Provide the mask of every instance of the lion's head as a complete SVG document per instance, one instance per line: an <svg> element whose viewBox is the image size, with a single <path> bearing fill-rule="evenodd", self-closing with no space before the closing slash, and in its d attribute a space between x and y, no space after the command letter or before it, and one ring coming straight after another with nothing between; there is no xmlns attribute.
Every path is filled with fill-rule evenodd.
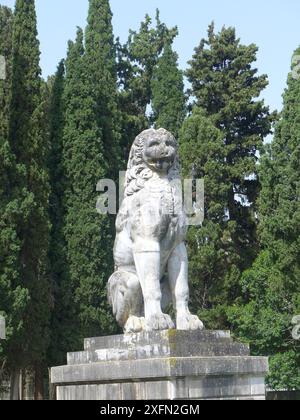
<svg viewBox="0 0 300 420"><path fill-rule="evenodd" d="M144 188L146 182L152 177L155 172L167 175L171 181L180 178L180 169L178 151L178 144L175 138L171 133L164 129L154 130L156 129L149 129L142 132L134 141L130 154L126 176L125 193L126 197L131 196Z"/></svg>

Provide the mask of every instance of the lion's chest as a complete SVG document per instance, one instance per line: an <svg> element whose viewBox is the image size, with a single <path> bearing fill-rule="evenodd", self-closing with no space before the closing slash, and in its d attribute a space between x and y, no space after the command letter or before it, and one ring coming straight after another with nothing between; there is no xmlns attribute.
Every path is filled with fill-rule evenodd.
<svg viewBox="0 0 300 420"><path fill-rule="evenodd" d="M178 213L178 209L176 209L176 191L175 189L168 180L154 180L147 183L142 195L142 202L146 204L146 206L152 206L161 216L165 216L174 217Z"/></svg>
<svg viewBox="0 0 300 420"><path fill-rule="evenodd" d="M148 239L158 240L161 244L161 248L171 249L179 242L183 240L185 235L185 221L180 198L176 188L167 180L158 179L147 183L144 189L138 193L136 198L133 202L133 208L131 212L133 216L131 226L132 238L141 237Z"/></svg>

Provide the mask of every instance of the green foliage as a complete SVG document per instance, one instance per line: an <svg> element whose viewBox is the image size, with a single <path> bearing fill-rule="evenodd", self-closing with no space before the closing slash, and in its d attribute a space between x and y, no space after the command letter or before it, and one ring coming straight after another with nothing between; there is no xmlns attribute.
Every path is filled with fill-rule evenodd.
<svg viewBox="0 0 300 420"><path fill-rule="evenodd" d="M0 160L0 205L3 205L0 214L4 214L5 202L10 200L9 193L9 179L8 174L13 162L13 158L8 140L9 108L10 94L11 72L12 35L12 31L13 15L11 10L6 7L0 6L0 55L4 57L6 62L6 76L5 80L0 79Z"/></svg>
<svg viewBox="0 0 300 420"><path fill-rule="evenodd" d="M65 70L63 61L60 61L57 71L52 84L49 88L51 93L48 113L49 125L49 135L50 145L48 162L50 177L51 191L49 203L49 210L51 221L51 238L50 251L51 269L54 283L57 284L64 275L65 271L64 250L65 246L62 231L64 216L64 205L63 201L65 185L65 179L62 159L63 147L64 110L63 100L64 84L64 76Z"/></svg>
<svg viewBox="0 0 300 420"><path fill-rule="evenodd" d="M86 88L90 92L86 92L94 102L94 108L96 123L101 131L102 140L103 167L106 160L106 165L105 176L110 175L112 179L117 179L118 175L118 166L120 154L119 142L120 138L119 118L120 120L119 112L117 108L117 78L116 55L112 23L112 14L108 0L90 0L89 5L88 23L85 34L85 53L83 57L84 75Z"/></svg>
<svg viewBox="0 0 300 420"><path fill-rule="evenodd" d="M0 134L2 137L7 136L8 124L8 111L10 92L10 88L9 84L11 79L11 64L12 42L12 33L13 15L12 11L8 8L0 5L0 55L4 57L6 62L6 79L4 80L0 79Z"/></svg>
<svg viewBox="0 0 300 420"><path fill-rule="evenodd" d="M205 312L200 314L209 326L218 327L228 327L226 312L228 307L241 295L239 280L242 272L250 267L257 254L257 221L255 216L257 199L260 186L257 171L258 152L262 150L264 137L271 132L271 124L274 118L262 100L256 100L267 84L267 76L257 76L257 70L251 67L256 58L257 47L253 45L247 46L241 45L233 28L224 28L217 35L212 24L208 32L208 40L202 40L194 55L187 73L191 86L190 94L201 111L195 109L182 130L181 146L183 153L183 164L187 171L198 178L205 177L206 206L205 211L206 218L202 229L191 229L189 236L189 246L191 250L191 260L192 280L205 298L198 302L198 308L204 308Z"/></svg>
<svg viewBox="0 0 300 420"><path fill-rule="evenodd" d="M66 250L66 242L64 234L64 223L66 212L64 199L65 199L66 178L65 176L63 158L63 133L65 121L64 104L63 98L65 83L65 70L64 61L61 61L58 66L57 71L54 77L50 79L48 83L50 92L48 113L50 146L48 162L50 177L51 192L49 202L49 210L51 225L49 252L51 283L51 290L53 302L52 306L51 323L51 337L50 346L48 350L48 365L59 365L65 363L65 355L71 349L75 349L79 344L74 338L76 334L74 319L76 315L73 300L71 284L69 277Z"/></svg>
<svg viewBox="0 0 300 420"><path fill-rule="evenodd" d="M172 50L172 46L168 43L164 47L163 55L158 60L157 66L154 69L153 76L151 84L152 88L152 103L153 113L152 120L154 121L157 128L165 128L171 132L177 137L186 115L186 104L184 90L183 72L178 69L178 55Z"/></svg>
<svg viewBox="0 0 300 420"><path fill-rule="evenodd" d="M14 184L16 176L16 164L15 157L12 152L8 136L10 98L11 94L12 54L13 13L10 9L0 6L0 54L4 56L6 60L6 80L0 80L0 192L0 308L1 314L5 316L7 327L7 341L0 343L0 362L1 366L5 365L12 362L12 358L9 353L8 346L12 337L16 338L18 334L22 331L23 323L23 313L29 300L28 291L20 285L19 278L19 258L21 242L17 234L17 228L21 207L18 190Z"/></svg>
<svg viewBox="0 0 300 420"><path fill-rule="evenodd" d="M190 277L192 288L192 305L196 311L200 311L202 318L209 322L206 315L212 316L212 307L222 304L226 298L224 279L228 272L229 264L233 265L235 261L230 261L230 256L233 252L230 238L231 226L226 219L224 209L226 205L226 200L230 186L226 182L226 165L224 159L225 152L222 133L205 114L200 108L194 108L193 114L184 122L180 136L180 154L183 167L183 173L186 178L194 177L198 179L204 178L206 195L205 196L205 220L202 227L190 227L188 234L188 244L190 267Z"/></svg>
<svg viewBox="0 0 300 420"><path fill-rule="evenodd" d="M299 342L292 339L292 317L300 313L300 210L299 206L300 184L299 162L300 158L300 80L290 75L284 98L284 107L272 144L264 148L264 139L270 132L276 115L270 113L260 96L267 83L267 75L259 76L254 64L258 48L254 45L242 45L233 28L224 28L216 34L213 23L209 28L207 39L201 41L186 72L190 85L190 116L186 119L186 102L182 72L178 68L178 57L171 47L178 31L161 22L158 10L154 23L147 14L138 31L131 31L126 45L114 41L110 0L90 0L86 32L78 28L76 42L69 42L67 59L59 64L56 74L46 85L41 78L34 0L17 0L14 17L10 9L0 6L0 55L6 56L7 78L0 81L0 309L7 322L7 340L0 343L0 364L15 369L37 367L42 364L63 364L66 351L77 350L86 336L107 335L118 331L107 302L106 285L113 268L112 250L115 233L113 217L96 214L97 182L104 178L117 179L118 169L124 169L132 142L139 132L152 125L166 128L180 138L180 153L185 177L205 178L205 219L202 227L191 227L188 234L192 305L208 328L232 328L239 339L250 343L253 355L271 355L268 384L275 390L300 388Z"/></svg>
<svg viewBox="0 0 300 420"><path fill-rule="evenodd" d="M122 46L118 39L117 46L118 78L120 91L119 94L119 108L121 112L122 124L122 154L124 162L128 160L129 151L134 138L143 130L149 127L151 123L148 113L148 107L150 106L152 97L152 84L153 74L162 53L166 44L170 45L178 33L177 27L169 29L160 19L159 12L157 9L155 23L155 27L152 23L151 17L147 15L142 23L138 32L131 30L127 43Z"/></svg>
<svg viewBox="0 0 300 420"><path fill-rule="evenodd" d="M77 336L80 340L89 335L109 334L115 331L115 324L107 303L106 288L107 281L113 270L113 261L112 254L114 231L112 217L96 214L96 185L99 180L113 177L118 169L117 153L118 149L118 135L116 122L116 90L115 57L111 21L111 14L108 1L91 1L86 32L86 48L84 48L84 38L82 30L78 30L76 44L70 43L66 67L66 76L64 97L65 105L65 123L63 141L64 167L66 178L66 193L65 197L66 214L64 232L67 244L67 256L70 280L73 292L76 317L78 322Z"/></svg>
<svg viewBox="0 0 300 420"><path fill-rule="evenodd" d="M44 361L49 340L49 280L47 276L48 265L49 223L48 210L49 188L47 169L48 138L45 128L45 103L39 65L39 44L37 40L36 18L34 1L17 0L12 31L12 56L11 60L9 106L8 136L5 145L6 162L11 161L7 175L8 186L4 204L4 215L1 211L1 242L4 249L1 258L4 263L1 269L1 282L4 286L4 307L8 323L8 340L5 346L5 355L8 363L15 368L38 364Z"/></svg>
<svg viewBox="0 0 300 420"><path fill-rule="evenodd" d="M288 87L284 96L284 108L279 122L276 128L274 141L267 149L261 160L260 174L262 186L259 205L261 252L252 268L243 275L242 284L247 299L242 305L235 307L231 315L237 327L237 333L246 340L250 340L255 352L273 356L271 360L271 371L268 379L270 386L276 389L299 389L299 343L292 339L292 318L300 312L300 287L299 283L300 267L300 226L299 222L300 208L299 202L300 188L300 172L299 168L300 148L299 142L300 124L300 114L298 105L300 97L300 81L290 74L288 80Z"/></svg>
<svg viewBox="0 0 300 420"><path fill-rule="evenodd" d="M299 347L296 352L290 351L283 353L279 353L274 356L270 358L270 372L271 372L267 378L267 381L271 389L281 391L284 389L299 390L300 388L300 372Z"/></svg>

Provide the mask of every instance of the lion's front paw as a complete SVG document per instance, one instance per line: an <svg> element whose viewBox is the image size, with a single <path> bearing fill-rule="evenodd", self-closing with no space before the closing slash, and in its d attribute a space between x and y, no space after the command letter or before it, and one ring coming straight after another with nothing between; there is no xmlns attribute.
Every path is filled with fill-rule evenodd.
<svg viewBox="0 0 300 420"><path fill-rule="evenodd" d="M203 330L204 326L202 322L198 317L189 313L186 313L178 315L177 320L177 329L179 330L186 331Z"/></svg>
<svg viewBox="0 0 300 420"><path fill-rule="evenodd" d="M133 316L131 316L128 320L124 328L124 330L125 334L138 333L139 333L145 330L145 318L140 318Z"/></svg>
<svg viewBox="0 0 300 420"><path fill-rule="evenodd" d="M158 314L155 314L146 319L146 331L160 331L172 329L176 328L170 316L162 313Z"/></svg>

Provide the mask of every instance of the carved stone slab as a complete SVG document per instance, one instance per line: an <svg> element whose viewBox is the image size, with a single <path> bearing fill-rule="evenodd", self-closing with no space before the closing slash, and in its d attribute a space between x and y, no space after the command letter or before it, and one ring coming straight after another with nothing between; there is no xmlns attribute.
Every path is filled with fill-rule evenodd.
<svg viewBox="0 0 300 420"><path fill-rule="evenodd" d="M62 400L163 400L186 399L233 399L260 400L265 399L265 377L268 371L268 359L263 357L250 357L249 347L243 344L235 343L227 331L201 331L193 332L170 330L169 331L144 333L129 335L85 339L85 350L81 352L68 354L68 365L52 369L51 376L52 383L57 386L57 399Z"/></svg>

